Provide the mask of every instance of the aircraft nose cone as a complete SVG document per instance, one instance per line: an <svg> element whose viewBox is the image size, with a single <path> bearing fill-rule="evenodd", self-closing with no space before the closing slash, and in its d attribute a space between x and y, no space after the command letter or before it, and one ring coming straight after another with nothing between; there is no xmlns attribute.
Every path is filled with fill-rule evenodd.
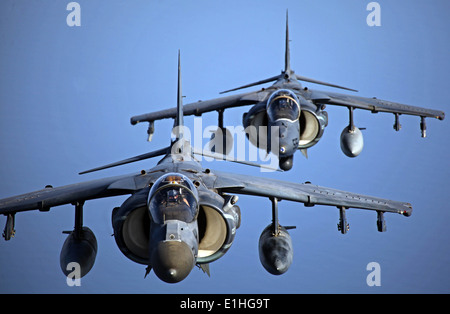
<svg viewBox="0 0 450 314"><path fill-rule="evenodd" d="M179 241L160 241L153 252L151 260L152 267L156 275L162 280L168 283L176 283L181 281L187 277L194 266L194 256L191 249L186 243Z"/></svg>

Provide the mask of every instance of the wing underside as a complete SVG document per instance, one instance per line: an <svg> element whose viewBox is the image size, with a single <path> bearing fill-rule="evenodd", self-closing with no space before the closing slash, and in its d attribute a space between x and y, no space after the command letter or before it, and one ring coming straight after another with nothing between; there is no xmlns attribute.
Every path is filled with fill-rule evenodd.
<svg viewBox="0 0 450 314"><path fill-rule="evenodd" d="M6 198L0 200L0 214L11 214L22 211L35 210L39 210L44 211L48 210L52 207L67 204L72 204L76 202L88 200L134 193L136 191L144 187L147 182L151 179L149 174L145 175L139 174L128 175L106 178L78 183L53 188L49 186L44 189L15 196Z"/></svg>
<svg viewBox="0 0 450 314"><path fill-rule="evenodd" d="M411 204L405 202L401 202L343 191L325 187L318 186L307 183L302 184L286 182L278 180L270 179L218 172L214 172L217 178L213 185L224 192L234 193L267 197L274 197L283 200L288 200L302 203L306 206L325 205L347 208L355 208L403 214L408 217L412 212L412 208Z"/></svg>
<svg viewBox="0 0 450 314"><path fill-rule="evenodd" d="M215 171L214 173L205 174L201 176L208 188L219 190L223 192L277 198L281 200L288 200L302 203L306 206L325 205L347 208L356 208L403 214L409 216L412 211L411 203L401 202L333 189L305 183L301 184L271 179ZM52 207L66 204L70 204L80 201L127 194L131 194L143 188L160 173L153 173L129 175L107 178L79 183L53 188L48 188L0 200L0 214L8 214L31 210L47 210Z"/></svg>
<svg viewBox="0 0 450 314"><path fill-rule="evenodd" d="M442 111L413 106L375 98L369 98L357 96L341 94L339 93L308 90L304 95L317 103L322 103L326 104L350 107L361 109L368 110L374 113L381 112L395 113L425 117L437 118L442 121L445 117L445 113Z"/></svg>
<svg viewBox="0 0 450 314"><path fill-rule="evenodd" d="M256 92L245 93L212 99L211 100L201 101L184 105L183 110L185 116L190 115L194 115L199 116L206 112L216 111L241 106L253 104L263 101L268 98L269 92L267 91L258 91ZM130 121L132 125L142 122L151 122L158 120L176 117L176 107L167 109L131 117Z"/></svg>

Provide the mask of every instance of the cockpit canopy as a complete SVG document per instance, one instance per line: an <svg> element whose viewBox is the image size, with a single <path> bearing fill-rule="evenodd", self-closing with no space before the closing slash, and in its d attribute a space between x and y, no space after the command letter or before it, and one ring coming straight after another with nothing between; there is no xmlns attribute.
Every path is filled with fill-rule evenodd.
<svg viewBox="0 0 450 314"><path fill-rule="evenodd" d="M148 200L148 207L153 221L162 225L166 220L178 220L190 223L197 217L198 211L198 194L197 190L189 178L179 173L168 173L157 180L153 185L149 193Z"/></svg>
<svg viewBox="0 0 450 314"><path fill-rule="evenodd" d="M277 91L272 94L267 102L267 113L270 120L275 121L280 119L284 119L289 120L294 122L298 120L300 116L300 108L299 101L296 95L291 91L286 89L282 89Z"/></svg>

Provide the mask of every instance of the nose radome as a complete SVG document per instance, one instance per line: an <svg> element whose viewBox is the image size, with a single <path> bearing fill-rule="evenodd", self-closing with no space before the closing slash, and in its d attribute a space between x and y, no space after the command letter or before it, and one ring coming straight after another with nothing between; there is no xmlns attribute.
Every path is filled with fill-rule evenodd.
<svg viewBox="0 0 450 314"><path fill-rule="evenodd" d="M160 279L168 283L176 283L181 281L186 278L194 267L194 256L189 246L185 243L181 241L161 241L154 250L151 259L151 263L155 273Z"/></svg>

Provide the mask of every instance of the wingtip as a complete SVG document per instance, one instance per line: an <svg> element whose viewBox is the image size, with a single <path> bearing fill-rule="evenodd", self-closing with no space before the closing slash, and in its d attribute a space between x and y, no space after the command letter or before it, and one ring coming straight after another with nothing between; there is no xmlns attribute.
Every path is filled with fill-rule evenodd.
<svg viewBox="0 0 450 314"><path fill-rule="evenodd" d="M101 170L105 169L103 168L105 167L97 167L99 168L95 168L83 171L78 173L78 175L83 175L89 173L95 172Z"/></svg>
<svg viewBox="0 0 450 314"><path fill-rule="evenodd" d="M101 167L96 167L98 168L94 168L87 170L79 172L78 175L82 175L93 172L100 170Z"/></svg>
<svg viewBox="0 0 450 314"><path fill-rule="evenodd" d="M411 204L410 203L406 203L405 206L409 208L405 210L400 213L407 217L410 217L412 214L413 209Z"/></svg>

